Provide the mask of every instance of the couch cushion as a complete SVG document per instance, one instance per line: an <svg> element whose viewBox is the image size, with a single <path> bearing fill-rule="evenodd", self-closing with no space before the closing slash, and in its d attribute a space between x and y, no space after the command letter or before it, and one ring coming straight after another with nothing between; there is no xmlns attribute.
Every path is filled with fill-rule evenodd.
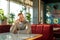
<svg viewBox="0 0 60 40"><path fill-rule="evenodd" d="M38 24L36 28L36 34L42 34L43 30L43 24Z"/></svg>
<svg viewBox="0 0 60 40"><path fill-rule="evenodd" d="M60 29L60 24L52 24L52 26L56 28L59 27Z"/></svg>
<svg viewBox="0 0 60 40"><path fill-rule="evenodd" d="M36 34L36 29L37 25L36 24L32 24L31 26L31 30L33 34Z"/></svg>
<svg viewBox="0 0 60 40"><path fill-rule="evenodd" d="M43 31L43 39L46 40L52 40L53 38L53 30L52 26L48 24L44 24Z"/></svg>
<svg viewBox="0 0 60 40"><path fill-rule="evenodd" d="M9 32L10 30L11 25L0 25L0 33Z"/></svg>

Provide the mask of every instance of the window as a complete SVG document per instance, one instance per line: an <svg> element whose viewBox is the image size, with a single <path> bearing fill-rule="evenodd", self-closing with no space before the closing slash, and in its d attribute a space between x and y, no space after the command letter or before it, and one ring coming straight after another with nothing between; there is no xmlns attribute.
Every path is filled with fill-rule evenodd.
<svg viewBox="0 0 60 40"><path fill-rule="evenodd" d="M19 4L12 2L10 2L10 13L14 13L15 15L15 20L19 17L17 16L20 11L21 10L23 10L21 9L25 7L21 5L23 4ZM31 24L33 20L33 8L31 6L30 8L26 7L26 10L23 11L24 17L27 11L28 13L30 10L31 16Z"/></svg>
<svg viewBox="0 0 60 40"><path fill-rule="evenodd" d="M33 9L34 8L30 7L31 19L31 24L33 24Z"/></svg>
<svg viewBox="0 0 60 40"><path fill-rule="evenodd" d="M20 12L21 9L22 11L22 5L17 4L13 2L10 2L10 13L16 14L15 15L15 21L18 17L18 13Z"/></svg>
<svg viewBox="0 0 60 40"><path fill-rule="evenodd" d="M25 7L21 4L16 3L12 1L8 2L10 1L4 0L0 0L0 9L3 9L4 10L4 14L8 19L9 21L10 17L9 19L9 14L11 14L11 13L15 15L14 18L15 16L14 21L18 18L18 13L20 13L20 10L23 10L21 9ZM25 13L30 11L31 15L31 24L33 20L33 8L32 7L28 8L26 6L26 10L23 11L24 16L27 14ZM9 6L9 4L10 4L10 5ZM9 11L9 9L10 9L10 10Z"/></svg>
<svg viewBox="0 0 60 40"><path fill-rule="evenodd" d="M3 9L4 11L4 12L5 17L8 13L8 1L4 0L0 0L0 9Z"/></svg>

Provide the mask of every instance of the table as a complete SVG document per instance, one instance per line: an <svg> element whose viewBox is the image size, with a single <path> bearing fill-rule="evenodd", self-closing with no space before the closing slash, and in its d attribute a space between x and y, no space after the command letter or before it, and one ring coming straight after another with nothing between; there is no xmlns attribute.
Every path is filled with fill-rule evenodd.
<svg viewBox="0 0 60 40"><path fill-rule="evenodd" d="M18 34L6 33L1 33L0 36L0 40L34 40L34 39L44 36L41 34Z"/></svg>
<svg viewBox="0 0 60 40"><path fill-rule="evenodd" d="M28 38L25 40L33 40L41 37L41 39L43 35L41 34L37 34L33 37Z"/></svg>

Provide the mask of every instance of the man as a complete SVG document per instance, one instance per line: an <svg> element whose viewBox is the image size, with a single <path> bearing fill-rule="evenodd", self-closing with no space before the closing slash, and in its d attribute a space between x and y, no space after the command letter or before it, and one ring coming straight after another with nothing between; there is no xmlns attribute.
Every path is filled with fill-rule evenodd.
<svg viewBox="0 0 60 40"><path fill-rule="evenodd" d="M10 31L10 32L15 33L23 33L21 34L26 33L31 33L31 28L30 24L26 21L22 13L20 13L18 14L19 18L19 19L16 20L14 24L14 25L11 26Z"/></svg>

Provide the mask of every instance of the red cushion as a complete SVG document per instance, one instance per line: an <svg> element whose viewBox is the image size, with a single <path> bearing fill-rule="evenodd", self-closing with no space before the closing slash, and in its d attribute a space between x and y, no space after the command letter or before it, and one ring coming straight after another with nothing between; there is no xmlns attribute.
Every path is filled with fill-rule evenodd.
<svg viewBox="0 0 60 40"><path fill-rule="evenodd" d="M60 24L52 24L53 27L60 27Z"/></svg>
<svg viewBox="0 0 60 40"><path fill-rule="evenodd" d="M43 34L43 37L42 38L38 38L35 40L42 40L40 39L45 40L53 40L53 29L52 25L46 24L36 24L38 25L34 24L31 26L32 33L37 34Z"/></svg>
<svg viewBox="0 0 60 40"><path fill-rule="evenodd" d="M60 28L60 24L53 24L53 28ZM55 31L54 30L54 34L60 34L60 29Z"/></svg>
<svg viewBox="0 0 60 40"><path fill-rule="evenodd" d="M36 24L32 24L31 26L31 30L33 34L36 34L36 27L37 25Z"/></svg>
<svg viewBox="0 0 60 40"><path fill-rule="evenodd" d="M10 30L11 25L0 25L0 33L9 32Z"/></svg>
<svg viewBox="0 0 60 40"><path fill-rule="evenodd" d="M52 40L53 36L53 28L50 26L52 25L44 24L43 31L43 39L46 40Z"/></svg>
<svg viewBox="0 0 60 40"><path fill-rule="evenodd" d="M43 25L42 24L38 24L36 28L36 33L38 34L42 34L43 30Z"/></svg>

